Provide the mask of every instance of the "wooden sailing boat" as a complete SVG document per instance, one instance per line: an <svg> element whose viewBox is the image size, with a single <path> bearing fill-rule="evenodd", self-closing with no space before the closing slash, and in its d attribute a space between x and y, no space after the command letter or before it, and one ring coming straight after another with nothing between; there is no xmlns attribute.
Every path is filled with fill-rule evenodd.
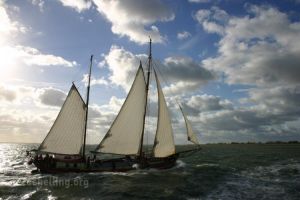
<svg viewBox="0 0 300 200"><path fill-rule="evenodd" d="M92 172L115 171L127 171L139 168L157 168L161 169L170 168L174 166L178 157L182 152L176 152L171 121L163 92L157 75L155 70L152 66L151 39L150 40L150 51L148 59L148 69L146 82L141 62L131 88L125 101L110 128L98 146L92 152L93 158L87 157L85 152L86 146L86 139L89 97L92 62L92 56L91 56L88 81L86 102L85 103L74 84L73 84L63 105L54 123L46 137L34 154L29 153L31 158L30 163L32 163L42 172L54 173L63 172ZM143 149L143 140L145 129L145 121L147 109L148 94L151 70L154 71L158 94L158 113L157 128L152 152L148 155ZM188 140L197 145L197 148L187 151L195 151L199 150L198 141L187 118L180 107L182 113L184 118L188 136ZM102 154L113 154L120 155L120 157L107 159L98 157Z"/></svg>

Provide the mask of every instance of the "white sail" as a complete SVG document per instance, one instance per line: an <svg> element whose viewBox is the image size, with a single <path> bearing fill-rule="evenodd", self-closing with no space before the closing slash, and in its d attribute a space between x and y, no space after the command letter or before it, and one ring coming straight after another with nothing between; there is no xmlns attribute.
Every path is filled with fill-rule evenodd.
<svg viewBox="0 0 300 200"><path fill-rule="evenodd" d="M171 124L171 120L169 115L168 110L164 96L156 73L154 69L157 84L158 96L158 105L159 109L158 112L158 116L157 129L155 139L153 152L155 157L166 157L170 155L175 154L175 149L173 133Z"/></svg>
<svg viewBox="0 0 300 200"><path fill-rule="evenodd" d="M145 111L146 97L146 86L143 69L141 65L140 65L134 81L132 86L126 99L118 115L114 121L112 125L103 139L96 149L95 151L105 153L109 153L127 155L138 155L139 151L143 129L143 119Z"/></svg>
<svg viewBox="0 0 300 200"><path fill-rule="evenodd" d="M187 131L188 140L195 144L199 144L198 140L192 129L192 127L189 121L183 111L180 105L180 109L184 118Z"/></svg>
<svg viewBox="0 0 300 200"><path fill-rule="evenodd" d="M38 151L45 152L60 154L78 155L81 154L82 147L83 143L84 132L85 120L86 106L74 84L72 86L66 99L55 121L48 134L42 143L39 147Z"/></svg>

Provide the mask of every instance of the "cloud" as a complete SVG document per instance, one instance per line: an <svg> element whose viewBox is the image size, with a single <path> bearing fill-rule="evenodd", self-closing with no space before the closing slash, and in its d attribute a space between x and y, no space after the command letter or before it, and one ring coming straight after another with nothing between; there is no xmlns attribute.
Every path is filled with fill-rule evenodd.
<svg viewBox="0 0 300 200"><path fill-rule="evenodd" d="M280 86L269 88L255 88L249 90L249 98L247 103L253 102L257 104L256 106L258 110L262 110L266 112L266 113L270 113L276 115L280 115L283 119L290 120L294 120L300 116L300 85L293 86L289 85Z"/></svg>
<svg viewBox="0 0 300 200"><path fill-rule="evenodd" d="M16 86L4 84L1 84L0 87L0 100L3 106L4 105L11 105L9 106L16 105L20 105L25 102L30 102L34 103L36 95L34 88L30 87L20 86Z"/></svg>
<svg viewBox="0 0 300 200"><path fill-rule="evenodd" d="M192 59L193 58L182 56L176 56L170 57L165 58L162 64L158 66L161 73L162 73L163 77L160 77L168 84L172 84L165 88L166 95L168 93L173 94L191 91L195 90L204 85L209 81L213 80L216 78L214 73L202 67L203 66Z"/></svg>
<svg viewBox="0 0 300 200"><path fill-rule="evenodd" d="M76 1L72 0L57 0L61 2L63 6L69 7L74 9L78 12L81 12L88 9L92 6L92 1L90 0L74 0Z"/></svg>
<svg viewBox="0 0 300 200"><path fill-rule="evenodd" d="M31 112L33 111L15 109L11 108L10 109L1 107L0 112L0 141L9 142L18 142L22 143L26 142L28 143L41 142L47 131L50 127L49 119L45 116L52 116L53 113L44 110L44 114L39 114Z"/></svg>
<svg viewBox="0 0 300 200"><path fill-rule="evenodd" d="M45 4L44 0L31 0L31 3L36 6L38 6L41 12L43 12L44 8L44 2Z"/></svg>
<svg viewBox="0 0 300 200"><path fill-rule="evenodd" d="M53 88L42 88L44 89L40 89L37 91L41 103L45 105L51 106L55 106L60 107L62 106L64 101L66 97L66 95L63 91Z"/></svg>
<svg viewBox="0 0 300 200"><path fill-rule="evenodd" d="M0 114L0 141L11 142L41 142L43 138L47 133L51 125L58 113L59 109L53 105L49 106L48 104L52 104L56 103L55 99L58 99L61 93L54 91L59 91L58 89L50 88L39 88L20 86L16 86L0 85L0 99L1 103Z"/></svg>
<svg viewBox="0 0 300 200"><path fill-rule="evenodd" d="M163 65L160 69L162 73L166 74L171 80L176 81L181 80L179 79L184 79L184 81L196 81L205 82L213 79L214 77L215 76L211 72L204 68L199 63L195 62L192 58L184 56L175 56L171 57L168 57L164 59Z"/></svg>
<svg viewBox="0 0 300 200"><path fill-rule="evenodd" d="M235 84L263 85L280 83L294 84L299 83L300 71L300 60L298 55L300 54L300 44L298 38L300 34L300 22L291 22L286 14L281 12L275 8L268 6L251 6L248 10L252 16L248 15L244 17L231 17L224 28L223 36L218 44L218 49L219 55L214 58L209 58L203 61L204 67L225 73L228 83Z"/></svg>
<svg viewBox="0 0 300 200"><path fill-rule="evenodd" d="M69 67L73 67L77 65L76 61L69 61L59 56L48 54L44 54L35 48L23 46L3 46L1 47L0 48L0 53L3 57L4 58L0 60L0 63L2 67L7 66L19 66L23 65L30 66L58 66Z"/></svg>
<svg viewBox="0 0 300 200"><path fill-rule="evenodd" d="M226 11L223 10L215 6L214 6L209 10L205 9L201 9L196 12L195 16L194 16L197 21L202 25L203 29L209 33L216 33L222 35L224 34L224 22L225 24L228 20L229 16Z"/></svg>
<svg viewBox="0 0 300 200"><path fill-rule="evenodd" d="M221 110L232 110L233 108L233 103L228 100L223 100L219 97L211 95L204 94L202 95L197 95L191 96L189 100L184 104L184 108L193 112L189 112L189 113L198 114L204 112L216 111Z"/></svg>
<svg viewBox="0 0 300 200"><path fill-rule="evenodd" d="M9 16L7 11L7 7L4 1L0 1L0 45L4 45L6 43L11 42L10 39L15 37L17 33L24 32L25 29L26 31L26 27L25 27L16 21L12 21Z"/></svg>
<svg viewBox="0 0 300 200"><path fill-rule="evenodd" d="M125 100L125 98L120 98L120 99L114 96L113 95L108 103L109 104L101 105L100 108L101 112L105 114L112 113L115 115L118 113Z"/></svg>
<svg viewBox="0 0 300 200"><path fill-rule="evenodd" d="M61 107L66 97L66 93L63 91L59 89L50 87L44 87L40 88L21 86L10 86L3 84L1 85L0 86L0 100L5 101L11 106L21 106L23 105L40 107L45 108L45 107L50 108L49 106L53 107Z"/></svg>
<svg viewBox="0 0 300 200"><path fill-rule="evenodd" d="M147 55L143 54L135 55L131 52L127 51L122 47L117 46L113 45L107 55L104 55L104 60L101 65L107 64L107 66L111 73L109 77L109 80L114 84L122 87L127 91L129 90L133 81L133 80L138 68L140 60L146 61L145 60L147 59Z"/></svg>
<svg viewBox="0 0 300 200"><path fill-rule="evenodd" d="M188 113L196 132L200 132L202 141L209 142L251 141L284 140L297 139L300 137L299 133L300 127L294 126L291 122L299 121L300 108L299 110L300 95L299 88L276 88L271 90L260 90L254 89L251 93L249 101L257 103L253 106L243 107L232 106L234 104L227 100L222 100L218 97L207 95L197 95L184 99L184 110Z"/></svg>
<svg viewBox="0 0 300 200"><path fill-rule="evenodd" d="M30 66L59 66L72 67L77 65L76 61L69 61L59 56L49 54L45 54L34 48L15 44L17 40L18 34L26 34L28 28L16 21L12 21L9 16L7 11L8 7L1 0L0 7L0 56L1 54L0 67L3 68L7 66L13 67L25 65ZM3 72L4 69L0 69Z"/></svg>
<svg viewBox="0 0 300 200"><path fill-rule="evenodd" d="M177 38L181 40L184 39L189 38L187 37L191 37L191 34L189 32L185 31L177 33Z"/></svg>
<svg viewBox="0 0 300 200"><path fill-rule="evenodd" d="M98 79L92 76L91 79L90 84L91 86L96 85L108 85L109 83L104 77L98 78ZM81 82L83 82L85 85L86 87L88 83L88 74L84 74L83 78Z"/></svg>
<svg viewBox="0 0 300 200"><path fill-rule="evenodd" d="M154 24L156 22L165 22L173 20L175 16L171 9L164 4L159 0L154 0L150 1L144 0L129 0L125 1L121 0L94 0L94 4L95 3L99 12L109 20L112 24L112 29L111 27L113 33L122 36L127 36L130 40L139 44L144 44L148 42L148 36L152 36L153 42L159 43L163 43L165 40L164 36L161 35L158 29Z"/></svg>
<svg viewBox="0 0 300 200"><path fill-rule="evenodd" d="M170 84L168 87L164 88L165 94L172 93L179 93L183 91L194 90L205 84L209 81L215 79L215 74L212 72L202 67L201 64L195 62L192 58L180 56L175 57L168 57L164 59L163 63L159 63L154 60L155 64L160 64L157 67L159 74L160 78L164 80L161 83ZM131 86L133 80L139 65L140 59L143 63L147 63L147 55L143 54L138 54L136 55L126 50L122 47L117 46L113 45L107 55L104 55L104 60L100 62L102 67L106 64L111 73L109 76L109 80L114 84L123 87L127 92Z"/></svg>
<svg viewBox="0 0 300 200"><path fill-rule="evenodd" d="M292 122L298 121L300 117L299 106L300 99L299 92L300 61L298 58L300 54L299 43L297 39L300 34L300 22L289 19L288 15L271 6L259 6L251 5L247 7L248 15L241 17L229 16L226 11L213 7L209 10L200 10L196 13L195 18L207 33L217 33L220 38L217 46L218 50L218 55L202 60L203 67L220 73L225 75L225 83L231 84L244 85L250 87L246 92L247 97L240 99L243 107L234 106L230 109L221 108L213 104L212 108L219 108L214 111L203 112L199 112L198 117L193 117L194 121L200 130L204 133L202 136L208 140L215 141L219 138L226 140L244 141L251 140L271 140L278 139L287 140L293 138L299 139L300 127L292 126ZM216 29L207 27L209 23L217 24ZM201 98L196 100L203 102Z"/></svg>
<svg viewBox="0 0 300 200"><path fill-rule="evenodd" d="M2 85L0 85L0 100L12 101L16 99L17 95L15 91L11 89L7 88Z"/></svg>

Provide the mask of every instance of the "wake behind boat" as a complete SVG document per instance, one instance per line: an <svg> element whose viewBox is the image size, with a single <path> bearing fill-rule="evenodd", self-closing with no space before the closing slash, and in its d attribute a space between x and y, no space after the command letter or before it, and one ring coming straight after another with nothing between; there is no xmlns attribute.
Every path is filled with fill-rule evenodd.
<svg viewBox="0 0 300 200"><path fill-rule="evenodd" d="M91 55L89 71L87 91L87 98L85 102L73 83L65 101L53 125L44 140L40 145L38 149L27 153L30 158L29 164L34 164L40 172L50 173L69 172L86 172L127 171L139 168L148 168L165 169L173 167L181 154L200 150L198 141L192 129L191 125L183 111L182 107L179 105L182 114L184 118L187 132L188 140L194 144L195 148L186 151L176 152L171 120L165 98L156 71L152 65L151 38L147 70L147 77L146 81L141 61L128 95L119 112L108 131L100 143L92 152L91 156L86 156L86 136L87 130L90 82L93 56ZM150 77L152 70L155 77L158 96L158 113L157 126L153 148L151 152L146 152L143 147L144 136L145 132L145 121L147 113L148 94L150 81ZM118 158L104 158L104 154L120 155Z"/></svg>

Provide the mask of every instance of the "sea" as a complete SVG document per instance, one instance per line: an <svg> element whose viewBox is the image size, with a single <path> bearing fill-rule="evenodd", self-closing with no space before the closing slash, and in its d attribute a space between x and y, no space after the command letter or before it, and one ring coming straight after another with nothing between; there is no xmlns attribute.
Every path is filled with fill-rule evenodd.
<svg viewBox="0 0 300 200"><path fill-rule="evenodd" d="M176 166L167 170L138 170L125 173L80 173L48 174L32 173L35 167L27 164L26 151L38 147L34 144L0 144L0 199L50 199L99 199L103 200L124 199L173 199L200 200L231 199L259 199L282 200L286 199L295 200L300 200L300 144L221 144L201 145L202 150L192 155L183 157L178 160Z"/></svg>

